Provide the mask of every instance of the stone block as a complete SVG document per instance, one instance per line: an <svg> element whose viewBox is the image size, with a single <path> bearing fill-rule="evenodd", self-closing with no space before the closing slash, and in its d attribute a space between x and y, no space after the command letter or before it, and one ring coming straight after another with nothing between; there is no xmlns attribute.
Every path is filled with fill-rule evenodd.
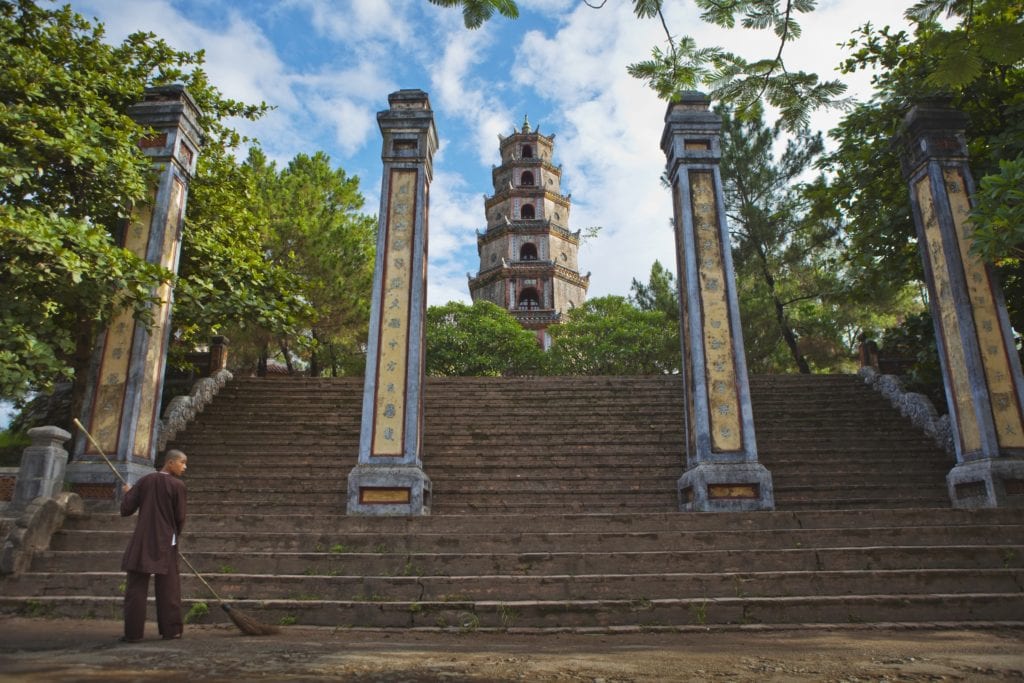
<svg viewBox="0 0 1024 683"><path fill-rule="evenodd" d="M992 508L997 507L1024 508L1024 458L999 457L976 460L958 464L947 474L947 483L950 499L955 508Z"/></svg>
<svg viewBox="0 0 1024 683"><path fill-rule="evenodd" d="M38 497L53 498L60 492L63 486L68 454L62 445L72 436L67 431L53 426L45 426L28 430L28 434L33 443L24 450L12 501L15 507L27 506Z"/></svg>
<svg viewBox="0 0 1024 683"><path fill-rule="evenodd" d="M762 465L755 462L723 463L709 463L705 462L685 471L677 483L680 510L690 512L726 512L774 510L774 493L771 473Z"/></svg>

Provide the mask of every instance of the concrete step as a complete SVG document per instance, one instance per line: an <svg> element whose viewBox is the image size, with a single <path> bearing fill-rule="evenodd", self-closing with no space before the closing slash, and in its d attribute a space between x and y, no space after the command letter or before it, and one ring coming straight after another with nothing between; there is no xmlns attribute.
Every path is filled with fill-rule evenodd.
<svg viewBox="0 0 1024 683"><path fill-rule="evenodd" d="M336 546L323 552L189 551L188 557L201 573L336 576L439 576L593 574L603 571L622 574L685 571L702 573L741 572L755 566L760 571L840 571L954 569L965 570L1002 568L1024 570L1024 545L951 545L913 546L890 545L858 547L767 549L614 551L454 553L432 552L393 552L384 544L376 552L358 552ZM32 572L76 572L85 567L98 572L119 572L122 549L94 550L46 550L33 557Z"/></svg>
<svg viewBox="0 0 1024 683"><path fill-rule="evenodd" d="M347 517L345 483L357 457L363 380L235 380L173 443L190 453L188 525L181 546L221 592L263 621L378 628L525 629L664 629L715 624L958 621L1019 621L1024 605L1024 511L951 511L943 480L953 461L855 376L751 377L751 390L760 461L773 472L778 511L765 513L681 514L674 485L684 466L682 384L678 376L610 378L429 378L425 385L424 468L433 481L432 517ZM19 583L0 582L0 611L29 610L80 616L120 612L120 558L135 521L96 508L88 519L69 520ZM187 604L210 598L195 577L184 577Z"/></svg>
<svg viewBox="0 0 1024 683"><path fill-rule="evenodd" d="M214 514L204 511L189 511L188 528L193 532L216 530L260 530L290 528L324 532L333 531L391 534L434 533L439 534L489 533L499 535L529 532L552 533L623 531L638 532L699 532L807 529L849 529L893 527L933 527L947 529L953 534L963 533L957 529L981 526L1012 527L1024 524L1024 511L1019 510L924 508L920 509L879 509L859 511L812 510L795 513L782 511L746 513L686 514L674 511L656 514L566 514L541 517L521 514L505 514L482 518L477 515L435 515L419 517L367 517L305 512L291 515L274 515L243 509L226 514ZM122 517L113 510L66 520L63 530L113 530L130 531L135 525L135 517Z"/></svg>
<svg viewBox="0 0 1024 683"><path fill-rule="evenodd" d="M391 552L545 552L588 551L598 548L620 552L629 551L775 549L822 547L870 547L880 545L916 546L971 543L981 545L1024 545L1024 525L964 525L950 529L932 526L910 527L874 527L835 529L780 529L693 531L605 531L529 532L505 534L463 532L457 535L425 532L410 533L308 531L285 528L279 531L206 531L194 533L186 527L181 544L186 551L209 552L231 550L306 552L323 552L335 546L357 552L368 552L376 548L386 548ZM125 548L130 531L119 530L63 530L54 535L51 548L55 550L115 550Z"/></svg>
<svg viewBox="0 0 1024 683"><path fill-rule="evenodd" d="M233 600L325 599L384 602L405 601L514 601L524 595L544 601L723 598L750 595L765 597L867 595L881 590L904 595L956 594L983 591L987 593L1012 593L1024 590L1024 569L965 569L736 572L695 573L691 572L659 573L531 575L376 576L361 574L333 576L304 574L239 574L231 568L222 568L222 573L203 576L222 598ZM32 572L7 583L7 596L91 595L116 597L123 594L123 572L90 572L71 573ZM182 575L183 596L200 597L207 589L194 575Z"/></svg>
<svg viewBox="0 0 1024 683"><path fill-rule="evenodd" d="M973 622L1005 622L1018 625L1024 609L1024 592L911 595L887 594L832 596L686 598L565 601L520 600L516 601L385 602L317 599L255 600L231 600L231 605L263 623L291 623L341 628L356 627L382 629L447 629L464 632L527 629L555 632L578 629L605 631L619 627L674 630L681 627L768 624L817 624L828 625L873 622L902 623L939 622L967 625ZM42 596L26 600L4 595L0 597L0 613L24 613L30 609L33 614L69 618L119 618L122 597L97 596ZM211 610L201 623L227 623L227 617L218 610ZM208 603L209 597L184 599L185 611L198 602Z"/></svg>

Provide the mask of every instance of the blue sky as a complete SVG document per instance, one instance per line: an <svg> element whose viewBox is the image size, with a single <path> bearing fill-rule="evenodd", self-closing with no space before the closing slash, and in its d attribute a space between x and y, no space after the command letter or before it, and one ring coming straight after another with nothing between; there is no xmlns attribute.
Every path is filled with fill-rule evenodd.
<svg viewBox="0 0 1024 683"><path fill-rule="evenodd" d="M73 0L70 5L84 16L101 20L114 41L135 30L151 30L179 49L206 50L207 72L226 95L251 102L265 101L277 108L259 123L239 125L282 165L297 153L327 152L335 165L359 176L370 214L378 211L381 164L376 112L387 108L387 93L402 88L419 88L429 93L440 140L431 195L429 303L469 299L465 273L478 271L474 231L484 227L483 195L492 193L490 169L498 160L497 133L509 134L528 113L531 124L547 134L556 133L555 163L563 164L563 192L572 194L571 227L603 226L599 236L581 249L580 270L592 272L590 296L628 293L632 277L645 279L655 258L672 268L671 201L658 181L665 162L659 146L665 106L647 87L625 74L626 64L644 59L665 37L659 21L634 19L628 0L609 0L602 10L591 9L579 0L520 0L521 19L513 22L497 17L476 32L464 29L459 11L441 8L420 0ZM801 19L805 37L786 48L790 67L814 70L829 79L844 53L836 45L862 23L899 24L907 3L888 0L823 0L815 12ZM716 29L700 22L690 1L666 1L666 17L672 33L693 35L701 45L722 45L751 59L773 55L778 46L770 32ZM868 95L866 74L851 83L854 95ZM837 120L836 114L821 114L814 121L823 130Z"/></svg>

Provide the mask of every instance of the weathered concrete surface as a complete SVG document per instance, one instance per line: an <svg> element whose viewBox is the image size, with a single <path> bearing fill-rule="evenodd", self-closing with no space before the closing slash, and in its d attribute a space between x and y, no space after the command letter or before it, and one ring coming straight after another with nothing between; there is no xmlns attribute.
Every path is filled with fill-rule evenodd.
<svg viewBox="0 0 1024 683"><path fill-rule="evenodd" d="M358 682L493 681L759 681L1000 681L1024 679L1024 631L990 629L952 630L872 626L863 628L701 631L671 634L633 633L592 635L573 633L547 635L355 631L293 626L272 637L244 637L230 626L190 626L181 641L161 641L151 623L149 639L133 645L119 643L120 621L30 619L0 618L0 681L159 681L163 680L240 681L258 680L291 681L337 680Z"/></svg>

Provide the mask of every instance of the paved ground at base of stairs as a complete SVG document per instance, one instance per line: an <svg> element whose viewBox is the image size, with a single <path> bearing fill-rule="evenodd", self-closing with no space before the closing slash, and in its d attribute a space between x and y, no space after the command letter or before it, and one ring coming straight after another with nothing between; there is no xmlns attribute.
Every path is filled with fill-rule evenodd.
<svg viewBox="0 0 1024 683"><path fill-rule="evenodd" d="M164 641L154 634L155 624L144 643L118 643L122 625L116 621L0 617L0 681L64 682L71 681L305 681L328 680L393 683L439 681L580 681L584 682L677 681L1024 681L1024 628L904 628L896 625L853 628L709 630L674 633L527 634L513 633L384 632L291 626L272 636L246 637L229 625L189 626L182 640Z"/></svg>

